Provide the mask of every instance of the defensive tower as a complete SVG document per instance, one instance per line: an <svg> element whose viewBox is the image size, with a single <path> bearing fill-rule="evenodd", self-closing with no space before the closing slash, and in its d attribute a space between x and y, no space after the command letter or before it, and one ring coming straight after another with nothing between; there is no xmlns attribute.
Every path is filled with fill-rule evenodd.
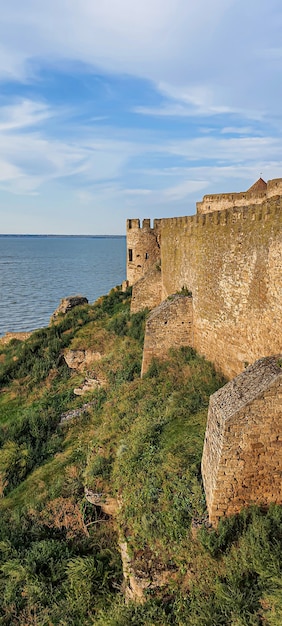
<svg viewBox="0 0 282 626"><path fill-rule="evenodd" d="M139 219L127 219L127 280L130 286L132 285L145 275L151 265L159 259L160 255L159 228L159 224L160 220L155 220L153 228L152 229L150 219L144 219L141 228Z"/></svg>

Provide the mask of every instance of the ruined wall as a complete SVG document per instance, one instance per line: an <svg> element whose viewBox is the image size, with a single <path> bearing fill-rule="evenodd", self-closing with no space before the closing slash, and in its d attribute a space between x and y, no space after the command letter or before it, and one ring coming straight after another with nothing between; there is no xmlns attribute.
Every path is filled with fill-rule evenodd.
<svg viewBox="0 0 282 626"><path fill-rule="evenodd" d="M202 462L202 473L210 522L216 525L220 517L237 513L245 506L251 503L267 505L271 502L282 504L281 480L282 476L282 437L281 428L282 406L282 370L279 365L282 361L275 357L259 360L227 385L211 396Z"/></svg>
<svg viewBox="0 0 282 626"><path fill-rule="evenodd" d="M260 357L282 352L282 198L275 196L262 204L196 216L161 220L162 299L180 290L184 286L193 292L194 347L229 378L236 376L248 363L252 363Z"/></svg>
<svg viewBox="0 0 282 626"><path fill-rule="evenodd" d="M272 198L273 196L282 194L282 179L274 179L270 180L266 183L259 178L259 181L246 192L221 194L209 194L204 196L202 201L196 203L197 211L198 214L206 214L215 211L219 211L237 207L242 207L248 205L260 205L267 199Z"/></svg>
<svg viewBox="0 0 282 626"><path fill-rule="evenodd" d="M158 227L159 221L155 220L153 229L151 227L149 218L144 220L140 229L140 223L139 219L129 219L127 222L127 278L129 285L131 285L138 281L148 270L151 265L155 263L160 256L160 252L158 232Z"/></svg>
<svg viewBox="0 0 282 626"><path fill-rule="evenodd" d="M145 374L153 358L161 359L166 358L168 354L168 350L172 347L178 348L184 345L193 347L193 303L191 297L179 294L175 294L155 308L149 316L146 323L141 376Z"/></svg>
<svg viewBox="0 0 282 626"><path fill-rule="evenodd" d="M145 276L138 280L138 282L133 285L131 303L131 313L135 313L147 307L147 308L152 309L160 304L162 300L162 285L161 270L158 262L151 266Z"/></svg>

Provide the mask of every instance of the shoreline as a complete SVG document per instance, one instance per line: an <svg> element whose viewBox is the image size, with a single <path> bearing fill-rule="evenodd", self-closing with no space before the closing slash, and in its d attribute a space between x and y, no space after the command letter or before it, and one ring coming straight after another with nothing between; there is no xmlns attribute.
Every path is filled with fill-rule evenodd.
<svg viewBox="0 0 282 626"><path fill-rule="evenodd" d="M1 337L0 338L0 345L4 345L8 344L11 340L16 339L20 341L23 341L27 339L31 336L34 331L11 332L8 331Z"/></svg>

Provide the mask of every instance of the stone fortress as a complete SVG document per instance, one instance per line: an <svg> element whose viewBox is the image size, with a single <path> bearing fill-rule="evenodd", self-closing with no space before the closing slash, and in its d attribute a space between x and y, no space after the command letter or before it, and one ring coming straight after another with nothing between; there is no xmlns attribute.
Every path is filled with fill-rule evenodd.
<svg viewBox="0 0 282 626"><path fill-rule="evenodd" d="M155 220L152 227L149 219L144 220L141 228L138 219L127 220L127 283L133 286L131 310L135 312L147 307L151 310L147 319L143 354L142 375L146 372L153 357L163 358L171 347L189 345L215 364L216 369L222 372L230 382L211 397L202 462L202 473L210 522L216 525L220 517L237 512L245 505L252 503L266 505L271 502L282 503L281 479L282 475L282 190L282 179L271 180L267 183L260 178L248 191L240 193L207 195L197 205L197 215Z"/></svg>

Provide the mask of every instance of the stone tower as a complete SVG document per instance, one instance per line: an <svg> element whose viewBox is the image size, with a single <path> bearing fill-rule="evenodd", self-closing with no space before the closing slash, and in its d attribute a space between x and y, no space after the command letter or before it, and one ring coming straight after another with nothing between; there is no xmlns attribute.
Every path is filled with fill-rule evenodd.
<svg viewBox="0 0 282 626"><path fill-rule="evenodd" d="M139 219L127 219L127 280L130 286L132 285L145 275L151 265L157 262L160 257L159 232L159 220L154 220L154 226L152 229L151 226L150 219L144 219L141 228Z"/></svg>

